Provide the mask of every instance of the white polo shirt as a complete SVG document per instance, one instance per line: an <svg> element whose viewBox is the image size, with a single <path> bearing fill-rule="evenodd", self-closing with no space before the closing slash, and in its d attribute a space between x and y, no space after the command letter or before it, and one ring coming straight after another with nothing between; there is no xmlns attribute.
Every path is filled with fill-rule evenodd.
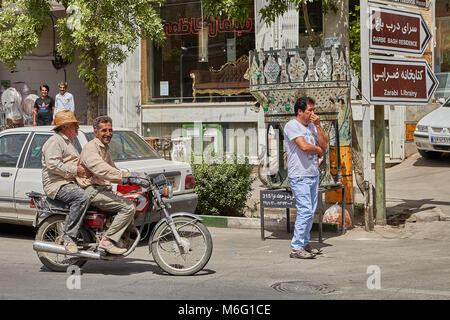
<svg viewBox="0 0 450 320"><path fill-rule="evenodd" d="M74 106L75 108L73 95L71 93L65 92L64 96L59 93L56 95L55 100L55 108L53 116L54 117L56 113L65 110L70 110L74 113Z"/></svg>

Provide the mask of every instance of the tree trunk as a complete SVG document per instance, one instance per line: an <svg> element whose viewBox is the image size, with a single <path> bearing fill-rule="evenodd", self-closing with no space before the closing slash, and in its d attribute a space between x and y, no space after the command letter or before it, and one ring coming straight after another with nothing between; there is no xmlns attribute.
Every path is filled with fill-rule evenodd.
<svg viewBox="0 0 450 320"><path fill-rule="evenodd" d="M99 96L95 94L89 92L87 98L87 102L88 106L87 111L87 124L92 126L94 118L98 117L98 112Z"/></svg>
<svg viewBox="0 0 450 320"><path fill-rule="evenodd" d="M83 79L85 83L89 86L87 98L87 124L90 125L92 124L94 119L99 116L99 107L100 99L106 90L106 66L102 66L102 65L98 58L97 54L100 50L95 46L93 46L85 51L86 62L89 66L88 69L90 72L86 73L92 78Z"/></svg>
<svg viewBox="0 0 450 320"><path fill-rule="evenodd" d="M303 4L302 6L302 10L306 28L307 28L308 35L311 37L311 43L316 46L321 44L321 39L319 35L318 37L314 31L313 31L310 23L308 10L307 8L307 4Z"/></svg>

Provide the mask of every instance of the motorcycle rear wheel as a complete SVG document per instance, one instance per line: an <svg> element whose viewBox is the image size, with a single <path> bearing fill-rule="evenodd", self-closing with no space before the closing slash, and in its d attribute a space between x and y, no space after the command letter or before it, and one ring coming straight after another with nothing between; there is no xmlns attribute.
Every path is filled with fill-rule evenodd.
<svg viewBox="0 0 450 320"><path fill-rule="evenodd" d="M58 272L65 272L70 265L75 265L81 268L87 261L78 257L44 252L37 252L38 257L43 264L50 270ZM65 220L65 216L60 215L56 216L53 216L44 221L38 230L36 235L35 240L55 243L57 237L62 237L64 224ZM89 236L88 232L80 228L77 244L89 243L90 236Z"/></svg>
<svg viewBox="0 0 450 320"><path fill-rule="evenodd" d="M149 240L153 257L158 266L166 272L172 275L180 275L184 276L194 274L203 269L208 262L211 256L213 247L212 238L209 231L201 221L188 217L174 217L173 221L180 237L183 248L181 253L176 243L174 235L168 223L163 223L156 229L153 238Z"/></svg>

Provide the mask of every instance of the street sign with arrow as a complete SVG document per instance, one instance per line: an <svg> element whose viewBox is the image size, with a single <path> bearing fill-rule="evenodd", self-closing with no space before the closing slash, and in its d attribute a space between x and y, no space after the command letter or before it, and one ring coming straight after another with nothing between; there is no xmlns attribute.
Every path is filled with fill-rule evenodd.
<svg viewBox="0 0 450 320"><path fill-rule="evenodd" d="M368 7L369 13L369 51L372 52L390 54L396 54L421 57L432 37L432 35L421 13L409 10L369 3Z"/></svg>
<svg viewBox="0 0 450 320"><path fill-rule="evenodd" d="M369 60L370 90L370 102L374 104L391 104L420 105L427 104L434 93L439 83L436 77L430 68L426 60L391 58L371 56Z"/></svg>

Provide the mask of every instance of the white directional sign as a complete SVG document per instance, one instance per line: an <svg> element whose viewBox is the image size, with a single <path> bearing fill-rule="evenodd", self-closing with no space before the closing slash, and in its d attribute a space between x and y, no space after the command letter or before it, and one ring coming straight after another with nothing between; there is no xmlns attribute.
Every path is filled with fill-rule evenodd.
<svg viewBox="0 0 450 320"><path fill-rule="evenodd" d="M432 37L432 35L422 15L418 12L402 9L369 3L368 8L369 20L369 51L374 52L390 54L399 54L411 56L422 56L423 53Z"/></svg>

